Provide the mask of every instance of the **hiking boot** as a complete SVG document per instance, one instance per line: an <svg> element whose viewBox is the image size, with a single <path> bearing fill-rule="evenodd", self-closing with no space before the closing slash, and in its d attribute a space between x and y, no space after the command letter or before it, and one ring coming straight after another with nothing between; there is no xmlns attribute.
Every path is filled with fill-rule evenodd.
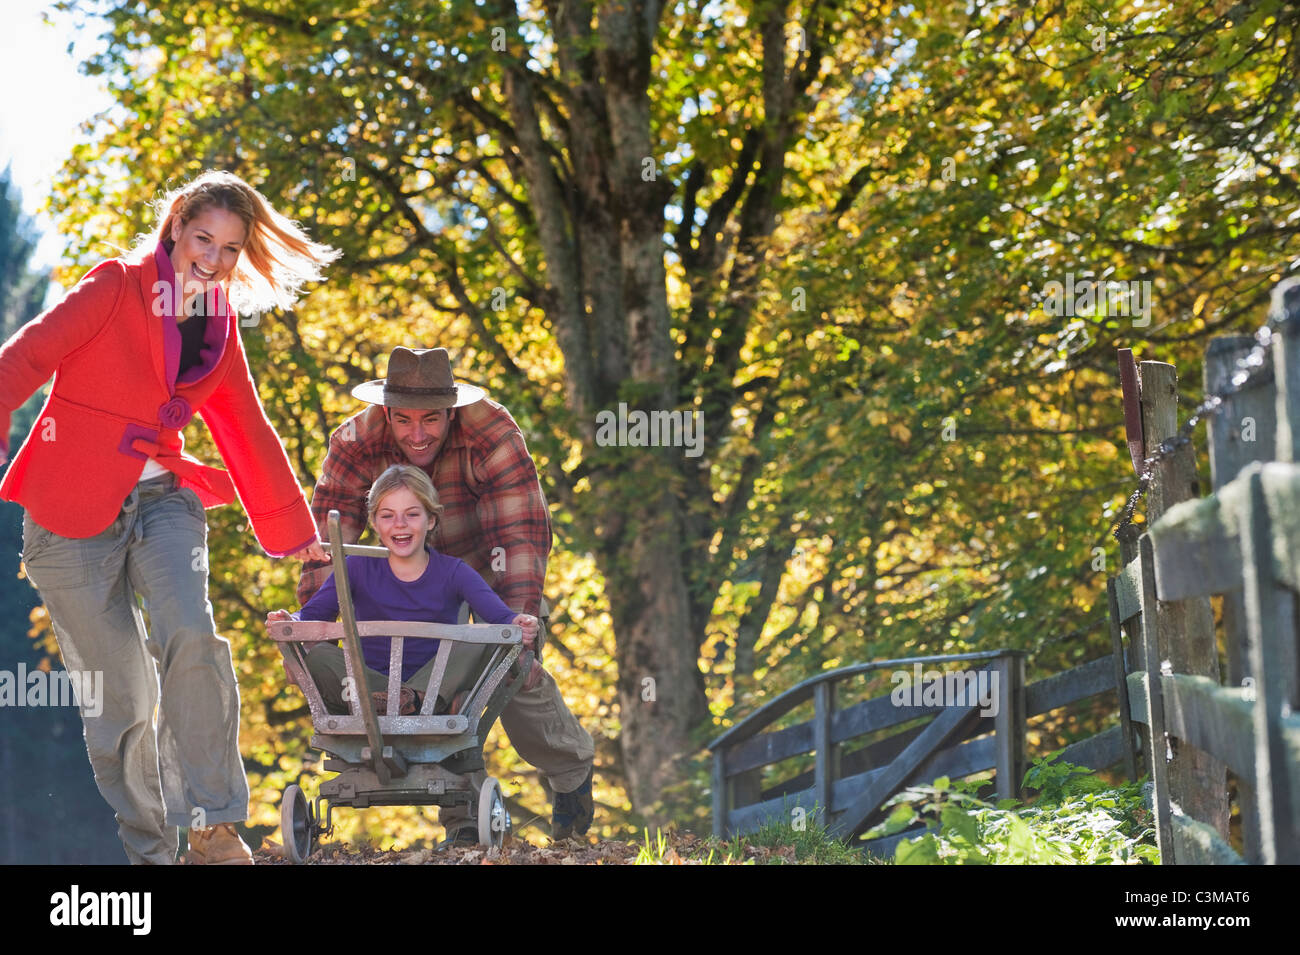
<svg viewBox="0 0 1300 955"><path fill-rule="evenodd" d="M203 865L254 865L252 852L239 836L234 823L222 823L204 828L192 828L188 830L189 851L186 860L186 864Z"/></svg>
<svg viewBox="0 0 1300 955"><path fill-rule="evenodd" d="M476 828L472 826L465 826L456 830L435 846L435 851L439 851L460 846L477 846L479 842Z"/></svg>
<svg viewBox="0 0 1300 955"><path fill-rule="evenodd" d="M423 702L423 695L408 687L403 686L400 690L399 703L399 715L404 716L418 715ZM372 695L372 699L377 715L382 716L386 715L388 703L388 695L386 691L375 691Z"/></svg>
<svg viewBox="0 0 1300 955"><path fill-rule="evenodd" d="M570 792L554 794L551 833L552 840L556 841L586 834L594 818L594 807L592 795L593 767L582 784L576 789Z"/></svg>

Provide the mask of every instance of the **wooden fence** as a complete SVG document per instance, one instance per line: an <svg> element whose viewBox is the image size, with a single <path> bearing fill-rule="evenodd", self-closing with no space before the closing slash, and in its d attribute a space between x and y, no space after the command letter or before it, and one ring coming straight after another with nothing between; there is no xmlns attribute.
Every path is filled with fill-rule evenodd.
<svg viewBox="0 0 1300 955"><path fill-rule="evenodd" d="M1273 306L1279 319L1271 353L1272 375L1229 397L1208 426L1213 494L1176 501L1188 461L1161 461L1148 497L1148 533L1138 537L1134 529L1121 539L1125 567L1109 584L1113 640L1128 628L1135 671L1127 677L1130 715L1140 735L1153 783L1158 842L1164 864L1300 863L1300 644L1296 600L1300 585L1300 341L1300 285L1280 286ZM1172 367L1144 361L1141 371L1143 442L1149 454L1172 429ZM1253 338L1230 337L1213 340L1206 356L1206 393L1223 393L1239 360L1251 351ZM1230 847L1229 774L1233 777L1243 854ZM1216 627L1210 596L1222 596L1221 623ZM1218 643L1223 645L1226 682L1221 677Z"/></svg>
<svg viewBox="0 0 1300 955"><path fill-rule="evenodd" d="M834 835L851 840L882 819L882 805L906 786L945 775L955 779L995 769L998 796L1016 796L1026 763L1026 721L1105 693L1115 693L1119 724L1067 748L1061 758L1096 770L1119 763L1135 779L1140 753L1152 777L1158 843L1163 864L1300 862L1300 480L1300 281L1279 286L1273 307L1279 319L1272 349L1273 374L1229 397L1209 426L1213 494L1198 498L1194 449L1188 444L1158 462L1146 499L1147 535L1131 525L1120 530L1122 571L1107 582L1112 654L1026 686L1024 653L1010 650L864 663L816 675L768 703L712 742L714 834L721 837L752 831L771 820L791 821L793 813L818 814ZM997 714L981 715L976 706L898 705L892 694L839 707L849 680L872 672L975 662L999 676ZM1136 464L1177 431L1177 383L1172 365L1143 361L1137 381L1139 415L1128 422ZM1212 341L1206 358L1206 394L1223 394L1254 339L1230 336ZM763 786L763 770L788 760L807 762L811 753L814 766ZM1229 773L1233 778L1245 858L1230 846ZM862 844L869 852L885 855L913 831ZM812 718L777 730L776 723L812 700ZM1222 624L1216 625L1210 595L1222 595ZM1220 666L1220 638L1227 662Z"/></svg>

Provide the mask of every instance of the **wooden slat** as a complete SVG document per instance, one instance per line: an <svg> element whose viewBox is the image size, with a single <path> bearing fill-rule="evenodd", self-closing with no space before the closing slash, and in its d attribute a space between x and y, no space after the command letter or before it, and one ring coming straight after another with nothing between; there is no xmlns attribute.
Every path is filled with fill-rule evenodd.
<svg viewBox="0 0 1300 955"><path fill-rule="evenodd" d="M789 758L811 752L815 748L812 722L805 722L784 729L766 733L744 740L734 746L723 750L725 771L728 776L782 761Z"/></svg>
<svg viewBox="0 0 1300 955"><path fill-rule="evenodd" d="M1288 756L1283 720L1284 707L1289 708L1295 692L1296 614L1294 595L1276 584L1272 568L1273 552L1269 517L1260 465L1253 465L1242 472L1241 478L1250 481L1244 524L1250 545L1243 548L1243 588L1247 615L1250 668L1257 676L1254 712L1256 797L1259 813L1262 861L1266 864L1294 864L1300 861L1300 796L1291 779L1293 767Z"/></svg>
<svg viewBox="0 0 1300 955"><path fill-rule="evenodd" d="M1140 573L1139 559L1135 558L1124 567L1115 579L1120 623L1125 623L1142 612Z"/></svg>
<svg viewBox="0 0 1300 955"><path fill-rule="evenodd" d="M1274 383L1267 381L1225 396L1218 413L1209 417L1207 425L1212 487L1216 491L1235 478L1243 467L1253 461L1272 461L1275 455L1276 408ZM1204 394L1209 395L1229 392L1238 361L1252 351L1255 344L1254 336L1218 336L1207 347L1204 366Z"/></svg>
<svg viewBox="0 0 1300 955"><path fill-rule="evenodd" d="M989 735L940 750L918 766L913 774L917 782L927 784L942 775L957 779L995 768L995 739ZM752 831L765 821L779 818L789 822L791 808L799 804L811 810L816 790L810 785L812 773L802 775L806 785L780 794L774 794L760 802L735 809L727 814L729 835ZM876 781L890 768L886 765L850 775L835 781L832 788L832 801L837 805L848 805L863 789Z"/></svg>
<svg viewBox="0 0 1300 955"><path fill-rule="evenodd" d="M1123 643L1123 634L1120 622L1114 580L1108 580L1107 592L1108 602L1108 622L1112 648L1111 660L1119 707L1122 754L1126 775L1131 781L1138 778L1135 750L1134 728L1131 720L1130 703L1127 686L1127 657Z"/></svg>
<svg viewBox="0 0 1300 955"><path fill-rule="evenodd" d="M1114 726L1095 735L1066 746L1058 759L1096 770L1105 769L1124 759L1125 743L1121 726Z"/></svg>
<svg viewBox="0 0 1300 955"><path fill-rule="evenodd" d="M1115 690L1115 665L1112 656L1108 655L1030 684L1026 689L1026 707L1029 718L1048 712L1058 707L1082 700L1101 693Z"/></svg>
<svg viewBox="0 0 1300 955"><path fill-rule="evenodd" d="M1232 772L1249 779L1254 779L1253 703L1244 700L1242 689L1221 687L1208 678L1177 674L1164 674L1161 678L1166 729L1171 736L1186 741L1224 761Z"/></svg>
<svg viewBox="0 0 1300 955"><path fill-rule="evenodd" d="M1153 545L1157 591L1161 601L1174 601L1223 593L1235 589L1240 583L1239 542L1232 522L1226 519L1219 497L1210 497L1185 501L1173 506L1153 524L1149 532Z"/></svg>
<svg viewBox="0 0 1300 955"><path fill-rule="evenodd" d="M1300 462L1300 284L1294 276L1280 282L1273 290L1270 312L1277 330L1273 353L1276 387L1277 459L1286 462Z"/></svg>
<svg viewBox="0 0 1300 955"><path fill-rule="evenodd" d="M1175 854L1181 865L1244 865L1245 861L1219 835L1213 827L1186 815L1174 804L1171 808L1171 831L1175 849Z"/></svg>
<svg viewBox="0 0 1300 955"><path fill-rule="evenodd" d="M994 740L992 734L957 742L963 733L950 739L950 745L935 756L933 761L918 768L916 777L920 778L931 772L934 777L945 775L956 778L994 768L995 763ZM901 732L862 749L841 756L840 782L857 777L860 782L866 781L870 774L882 769L924 730L925 726L917 726ZM783 795L800 791L814 784L815 774L810 770L763 790L762 799L777 798ZM850 790L839 787L834 797L838 806L846 793L850 798L853 794ZM976 736L983 729L977 722L965 733ZM965 768L978 763L978 768Z"/></svg>
<svg viewBox="0 0 1300 955"><path fill-rule="evenodd" d="M458 625L412 621L356 621L356 634L361 637L387 637L453 639L464 643L513 645L522 642L522 629L514 625L470 624ZM289 640L307 642L315 642L339 640L344 632L343 623L324 621L285 621L268 628L273 639L280 641Z"/></svg>
<svg viewBox="0 0 1300 955"><path fill-rule="evenodd" d="M966 720L975 716L976 709L967 707L952 707L936 717L916 739L867 788L847 805L845 810L830 828L830 834L837 838L847 838L854 834L870 815L917 770L932 753L942 747L946 740L957 731Z"/></svg>
<svg viewBox="0 0 1300 955"><path fill-rule="evenodd" d="M758 709L713 740L707 747L711 750L731 746L755 735L800 704L811 699L814 686L823 681L841 682L856 676L881 670L910 667L915 664L965 662L986 662L994 659L1007 651L981 651L963 654L937 655L893 659L853 665L821 673L798 684Z"/></svg>

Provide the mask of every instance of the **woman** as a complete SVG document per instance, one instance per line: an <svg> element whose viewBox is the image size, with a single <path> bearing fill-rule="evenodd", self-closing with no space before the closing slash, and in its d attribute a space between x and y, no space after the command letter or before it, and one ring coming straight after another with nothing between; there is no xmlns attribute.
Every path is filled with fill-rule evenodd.
<svg viewBox="0 0 1300 955"><path fill-rule="evenodd" d="M217 635L208 598L205 508L241 500L260 545L273 557L325 558L307 503L253 386L231 303L249 311L289 306L339 253L309 238L237 175L211 171L167 194L156 206L159 229L127 257L100 263L56 306L26 325L0 349L0 465L6 461L10 414L54 373L50 397L0 485L0 497L24 505L23 562L47 609L67 669L102 674L103 700L79 700L90 761L101 792L116 812L120 836L131 863L169 864L175 860L179 826L188 827L192 863L249 865L253 857L233 826L247 817L248 789L238 748L239 697L228 643ZM184 452L181 430L196 412L203 418L229 471L203 465ZM144 598L151 624L145 633L135 594Z"/></svg>
<svg viewBox="0 0 1300 955"><path fill-rule="evenodd" d="M473 568L462 560L435 552L429 542L443 508L427 473L411 465L393 465L375 479L367 501L369 522L389 554L387 558L347 557L348 578L358 620L397 620L456 623L461 602L468 602L478 621L521 626L526 647L533 647L539 626L536 616L511 611ZM400 715L418 714L438 650L437 640L408 640L403 647ZM346 671L342 650L332 642L315 646L307 655L307 666L330 712L347 713L349 708L343 688ZM366 682L381 713L387 702L387 678L390 656L390 639L381 637L362 638ZM268 622L287 620L335 620L340 612L335 581L332 574L296 615L280 609L268 615ZM459 702L449 699L436 712L457 712Z"/></svg>

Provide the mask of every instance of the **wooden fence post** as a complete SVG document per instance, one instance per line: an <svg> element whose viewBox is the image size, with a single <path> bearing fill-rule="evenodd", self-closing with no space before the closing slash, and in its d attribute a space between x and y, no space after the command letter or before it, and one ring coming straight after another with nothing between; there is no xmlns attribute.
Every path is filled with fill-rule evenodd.
<svg viewBox="0 0 1300 955"><path fill-rule="evenodd" d="M1228 396L1218 412L1208 422L1209 450L1213 491L1217 492L1236 477L1246 465L1255 461L1267 462L1275 459L1277 430L1277 402L1275 382L1266 382ZM1222 603L1228 686L1243 686L1251 674L1248 663L1246 618L1242 588L1223 593ZM1206 394L1217 394L1229 389L1238 362L1252 351L1256 340L1251 336L1222 336L1211 341L1206 352L1204 381ZM1245 857L1253 863L1260 859L1260 835L1254 779L1237 777L1237 802L1240 810Z"/></svg>
<svg viewBox="0 0 1300 955"><path fill-rule="evenodd" d="M835 704L835 694L834 681L828 679L814 687L814 745L816 757L814 780L817 808L821 815L823 824L828 827L832 822L833 803L833 783L839 776L839 747L831 742L831 727Z"/></svg>
<svg viewBox="0 0 1300 955"><path fill-rule="evenodd" d="M1174 672L1207 677L1218 683L1220 679L1212 610L1209 598L1200 597L1167 603L1161 601L1155 608L1158 660L1170 660ZM1225 840L1228 836L1229 812L1225 763L1183 741L1174 747L1174 757L1168 768L1171 794L1185 812L1213 827ZM1145 360L1140 365L1142 419L1146 454L1153 454L1159 444L1177 432L1177 379L1173 365ZM1176 503L1199 496L1194 451L1188 444L1157 464L1147 496L1147 520L1150 525ZM1152 726L1153 751L1163 745ZM1157 754L1153 752L1153 764L1158 762Z"/></svg>
<svg viewBox="0 0 1300 955"><path fill-rule="evenodd" d="M1150 537L1145 535L1140 539L1142 609L1141 618L1143 653L1142 668L1145 674L1147 711L1146 721L1149 731L1148 763L1153 785L1152 808L1156 823L1157 843L1162 865L1176 864L1172 834L1170 803L1171 798L1161 676L1161 658L1158 648L1157 630L1159 625L1154 572L1154 557Z"/></svg>
<svg viewBox="0 0 1300 955"><path fill-rule="evenodd" d="M1026 748L1026 708L1023 652L1010 652L997 658L991 667L998 675L998 709L995 716L996 764L996 782L999 799L1018 798L1027 767Z"/></svg>

